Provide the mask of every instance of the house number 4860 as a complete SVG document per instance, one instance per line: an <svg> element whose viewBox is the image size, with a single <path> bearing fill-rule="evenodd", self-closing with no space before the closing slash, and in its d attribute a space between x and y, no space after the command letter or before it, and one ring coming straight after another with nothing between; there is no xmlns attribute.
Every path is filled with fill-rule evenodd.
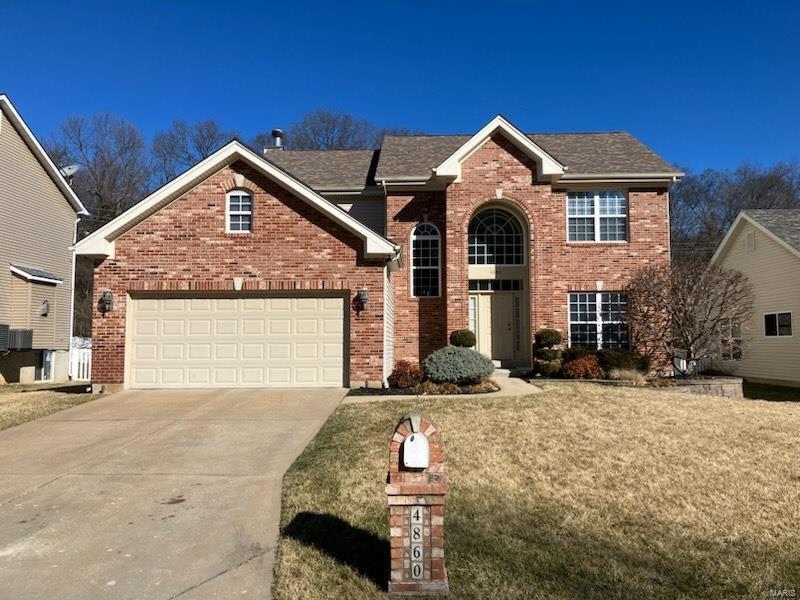
<svg viewBox="0 0 800 600"><path fill-rule="evenodd" d="M423 540L423 522L424 510L422 506L412 506L410 517L410 533L411 573L412 579L423 579L423 561L424 557Z"/></svg>

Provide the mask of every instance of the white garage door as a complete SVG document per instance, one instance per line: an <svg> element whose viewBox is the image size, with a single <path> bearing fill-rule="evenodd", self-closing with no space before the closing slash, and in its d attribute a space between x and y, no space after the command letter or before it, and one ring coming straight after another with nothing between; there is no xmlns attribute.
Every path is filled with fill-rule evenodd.
<svg viewBox="0 0 800 600"><path fill-rule="evenodd" d="M285 298L188 298L132 299L127 332L128 386L134 388L271 387L338 387L343 385L343 298Z"/></svg>

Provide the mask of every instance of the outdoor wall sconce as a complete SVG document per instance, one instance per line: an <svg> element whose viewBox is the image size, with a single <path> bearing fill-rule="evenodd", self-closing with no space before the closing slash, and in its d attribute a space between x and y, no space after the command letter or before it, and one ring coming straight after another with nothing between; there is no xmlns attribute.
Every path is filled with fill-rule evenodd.
<svg viewBox="0 0 800 600"><path fill-rule="evenodd" d="M356 294L353 300L353 307L357 315L366 310L368 305L369 293L367 288L361 288Z"/></svg>
<svg viewBox="0 0 800 600"><path fill-rule="evenodd" d="M112 310L113 306L113 296L111 290L103 290L98 301L98 311L104 315Z"/></svg>
<svg viewBox="0 0 800 600"><path fill-rule="evenodd" d="M48 300L44 300L41 302L40 309L40 316L48 316L50 310L50 306Z"/></svg>

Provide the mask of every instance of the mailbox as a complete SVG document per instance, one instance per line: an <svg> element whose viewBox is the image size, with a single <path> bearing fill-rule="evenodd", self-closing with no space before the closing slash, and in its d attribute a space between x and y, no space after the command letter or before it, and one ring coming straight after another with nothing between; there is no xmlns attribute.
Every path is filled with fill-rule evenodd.
<svg viewBox="0 0 800 600"><path fill-rule="evenodd" d="M388 590L391 595L443 595L448 593L449 586L444 557L444 505L448 487L444 470L444 450L441 436L437 428L429 419L418 414L409 414L400 420L390 441L389 470L385 489L389 507L389 530L391 557Z"/></svg>
<svg viewBox="0 0 800 600"><path fill-rule="evenodd" d="M403 452L403 464L406 468L415 469L426 469L429 465L429 445L427 437L422 433L413 433L404 440L402 448Z"/></svg>

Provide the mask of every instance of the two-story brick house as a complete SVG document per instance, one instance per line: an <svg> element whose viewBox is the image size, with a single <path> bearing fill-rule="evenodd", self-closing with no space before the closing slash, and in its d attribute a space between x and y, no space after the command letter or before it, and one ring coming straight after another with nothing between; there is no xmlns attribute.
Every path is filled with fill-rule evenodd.
<svg viewBox="0 0 800 600"><path fill-rule="evenodd" d="M530 365L533 333L544 326L560 329L571 344L610 346L627 344L625 281L636 267L670 259L668 190L681 173L627 133L524 134L499 115L474 135L386 136L380 149L359 151L288 151L275 147L259 155L234 141L78 244L77 253L95 258L95 295L105 312L94 315L95 382L141 387L356 385L383 381L397 359L417 360L446 344L449 331L467 327L477 332L479 350L506 365Z"/></svg>

